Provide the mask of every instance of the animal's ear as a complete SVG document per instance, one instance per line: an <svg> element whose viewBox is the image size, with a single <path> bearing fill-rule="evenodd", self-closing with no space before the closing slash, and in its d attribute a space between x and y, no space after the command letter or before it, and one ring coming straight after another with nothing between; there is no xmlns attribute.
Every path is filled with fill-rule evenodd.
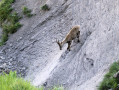
<svg viewBox="0 0 119 90"><path fill-rule="evenodd" d="M60 42L58 42L60 41L56 39L56 43L59 45Z"/></svg>
<svg viewBox="0 0 119 90"><path fill-rule="evenodd" d="M56 40L57 43L60 49L61 51L62 49L62 47L60 42L58 41L60 40Z"/></svg>

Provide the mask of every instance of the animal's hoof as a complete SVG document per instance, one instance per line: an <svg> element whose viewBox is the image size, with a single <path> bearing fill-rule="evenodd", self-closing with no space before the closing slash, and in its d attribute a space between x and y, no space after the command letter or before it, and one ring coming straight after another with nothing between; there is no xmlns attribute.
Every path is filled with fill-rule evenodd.
<svg viewBox="0 0 119 90"><path fill-rule="evenodd" d="M62 48L59 49L62 50Z"/></svg>
<svg viewBox="0 0 119 90"><path fill-rule="evenodd" d="M66 50L70 51L72 50L68 49Z"/></svg>
<svg viewBox="0 0 119 90"><path fill-rule="evenodd" d="M80 42L80 40L79 40L76 42Z"/></svg>
<svg viewBox="0 0 119 90"><path fill-rule="evenodd" d="M43 85L44 87L47 86L47 82L46 81Z"/></svg>

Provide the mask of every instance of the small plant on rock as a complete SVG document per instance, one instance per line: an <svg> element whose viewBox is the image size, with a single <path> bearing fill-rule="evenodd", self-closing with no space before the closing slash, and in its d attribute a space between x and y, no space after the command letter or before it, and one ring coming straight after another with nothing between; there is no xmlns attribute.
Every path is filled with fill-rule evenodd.
<svg viewBox="0 0 119 90"><path fill-rule="evenodd" d="M43 87L40 87L40 88L33 86L30 82L25 80L21 77L18 77L17 73L14 71L15 72L11 71L7 74L5 73L4 72L0 74L0 90L47 90ZM63 87L55 87L52 89L46 89L49 90L64 90Z"/></svg>
<svg viewBox="0 0 119 90"><path fill-rule="evenodd" d="M32 13L31 15L31 10L24 6L22 9L23 14L30 18L30 17L34 15Z"/></svg>
<svg viewBox="0 0 119 90"><path fill-rule="evenodd" d="M104 77L103 81L101 82L99 87L98 90L110 90L108 89L113 90L119 90L118 84L119 86L119 81L115 78L113 77L115 73L119 71L119 61L114 63L113 63L110 68L109 71Z"/></svg>
<svg viewBox="0 0 119 90"><path fill-rule="evenodd" d="M32 85L31 84L29 81L26 81L22 78L17 76L16 72L14 72L10 71L9 74L4 74L6 73L0 74L0 90L39 90L39 89Z"/></svg>
<svg viewBox="0 0 119 90"><path fill-rule="evenodd" d="M47 4L44 5L40 8L45 11L51 10L50 9Z"/></svg>
<svg viewBox="0 0 119 90"><path fill-rule="evenodd" d="M13 12L12 4L16 1L14 0L1 0L0 3L0 26L2 29L2 35L0 39L0 46L4 44L5 44L5 43L8 39L9 34L11 34L17 31L19 27L20 28L22 26L19 22L20 16L19 18L18 12L17 14L14 10Z"/></svg>

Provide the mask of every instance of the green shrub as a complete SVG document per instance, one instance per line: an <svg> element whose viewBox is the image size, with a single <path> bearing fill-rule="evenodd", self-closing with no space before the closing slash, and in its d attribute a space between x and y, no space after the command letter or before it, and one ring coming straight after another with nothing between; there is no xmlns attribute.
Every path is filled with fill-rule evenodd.
<svg viewBox="0 0 119 90"><path fill-rule="evenodd" d="M117 87L119 83L119 81L113 77L114 74L119 71L119 62L116 62L112 64L110 68L108 73L105 75L103 80L100 84L99 88L97 89L102 90L108 90L108 89L119 90L119 89L117 89Z"/></svg>
<svg viewBox="0 0 119 90"><path fill-rule="evenodd" d="M5 45L5 43L8 39L8 34L7 33L3 33L2 36L0 44L1 47L4 43Z"/></svg>
<svg viewBox="0 0 119 90"><path fill-rule="evenodd" d="M44 5L40 8L45 11L51 10L50 9L47 4Z"/></svg>
<svg viewBox="0 0 119 90"><path fill-rule="evenodd" d="M5 74L5 73L1 75L0 76L0 90L37 90L39 89L35 87L30 84L30 82L24 80L20 77L17 77L16 72L9 71L11 72L9 74Z"/></svg>
<svg viewBox="0 0 119 90"><path fill-rule="evenodd" d="M19 21L20 18L21 20L21 17L17 15L19 14L15 12L14 12L9 15L7 20L9 20L7 21L14 24Z"/></svg>
<svg viewBox="0 0 119 90"><path fill-rule="evenodd" d="M39 88L36 87L32 85L31 84L30 82L26 81L22 78L17 76L16 72L13 72L11 70L9 74L6 74L4 73L0 75L0 90L45 90L43 87ZM61 87L55 87L51 90L65 90ZM47 89L50 90L52 89Z"/></svg>
<svg viewBox="0 0 119 90"><path fill-rule="evenodd" d="M34 16L33 15L32 13L31 15L31 10L26 7L23 7L22 10L23 14L27 16L28 17Z"/></svg>
<svg viewBox="0 0 119 90"><path fill-rule="evenodd" d="M6 32L12 34L16 32L18 28L20 28L22 25L18 22L14 24L12 23L9 25L3 25L3 32Z"/></svg>
<svg viewBox="0 0 119 90"><path fill-rule="evenodd" d="M4 22L4 19L5 21L13 9L11 8L11 4L16 0L2 0L0 3L0 21L1 23Z"/></svg>
<svg viewBox="0 0 119 90"><path fill-rule="evenodd" d="M4 44L5 44L5 43L8 39L8 35L16 32L18 28L20 28L22 26L19 22L20 17L18 15L15 11L14 13L12 8L11 7L11 6L13 2L14 4L15 0L1 0L0 3L0 26L3 30L3 34L1 39L0 42L0 46Z"/></svg>

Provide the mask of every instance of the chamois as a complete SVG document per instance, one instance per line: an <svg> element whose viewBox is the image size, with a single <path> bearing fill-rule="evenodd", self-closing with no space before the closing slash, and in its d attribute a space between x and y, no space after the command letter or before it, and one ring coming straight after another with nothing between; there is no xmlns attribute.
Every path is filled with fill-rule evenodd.
<svg viewBox="0 0 119 90"><path fill-rule="evenodd" d="M72 41L73 40L76 38L78 38L78 42L80 42L79 37L80 33L79 28L80 30L80 26L79 25L75 25L77 26L72 27L70 31L66 36L64 40L61 42L58 41L60 40L56 40L56 41L59 46L60 50L62 50L63 45L66 43L68 43L67 51L68 49L70 52L70 49Z"/></svg>

